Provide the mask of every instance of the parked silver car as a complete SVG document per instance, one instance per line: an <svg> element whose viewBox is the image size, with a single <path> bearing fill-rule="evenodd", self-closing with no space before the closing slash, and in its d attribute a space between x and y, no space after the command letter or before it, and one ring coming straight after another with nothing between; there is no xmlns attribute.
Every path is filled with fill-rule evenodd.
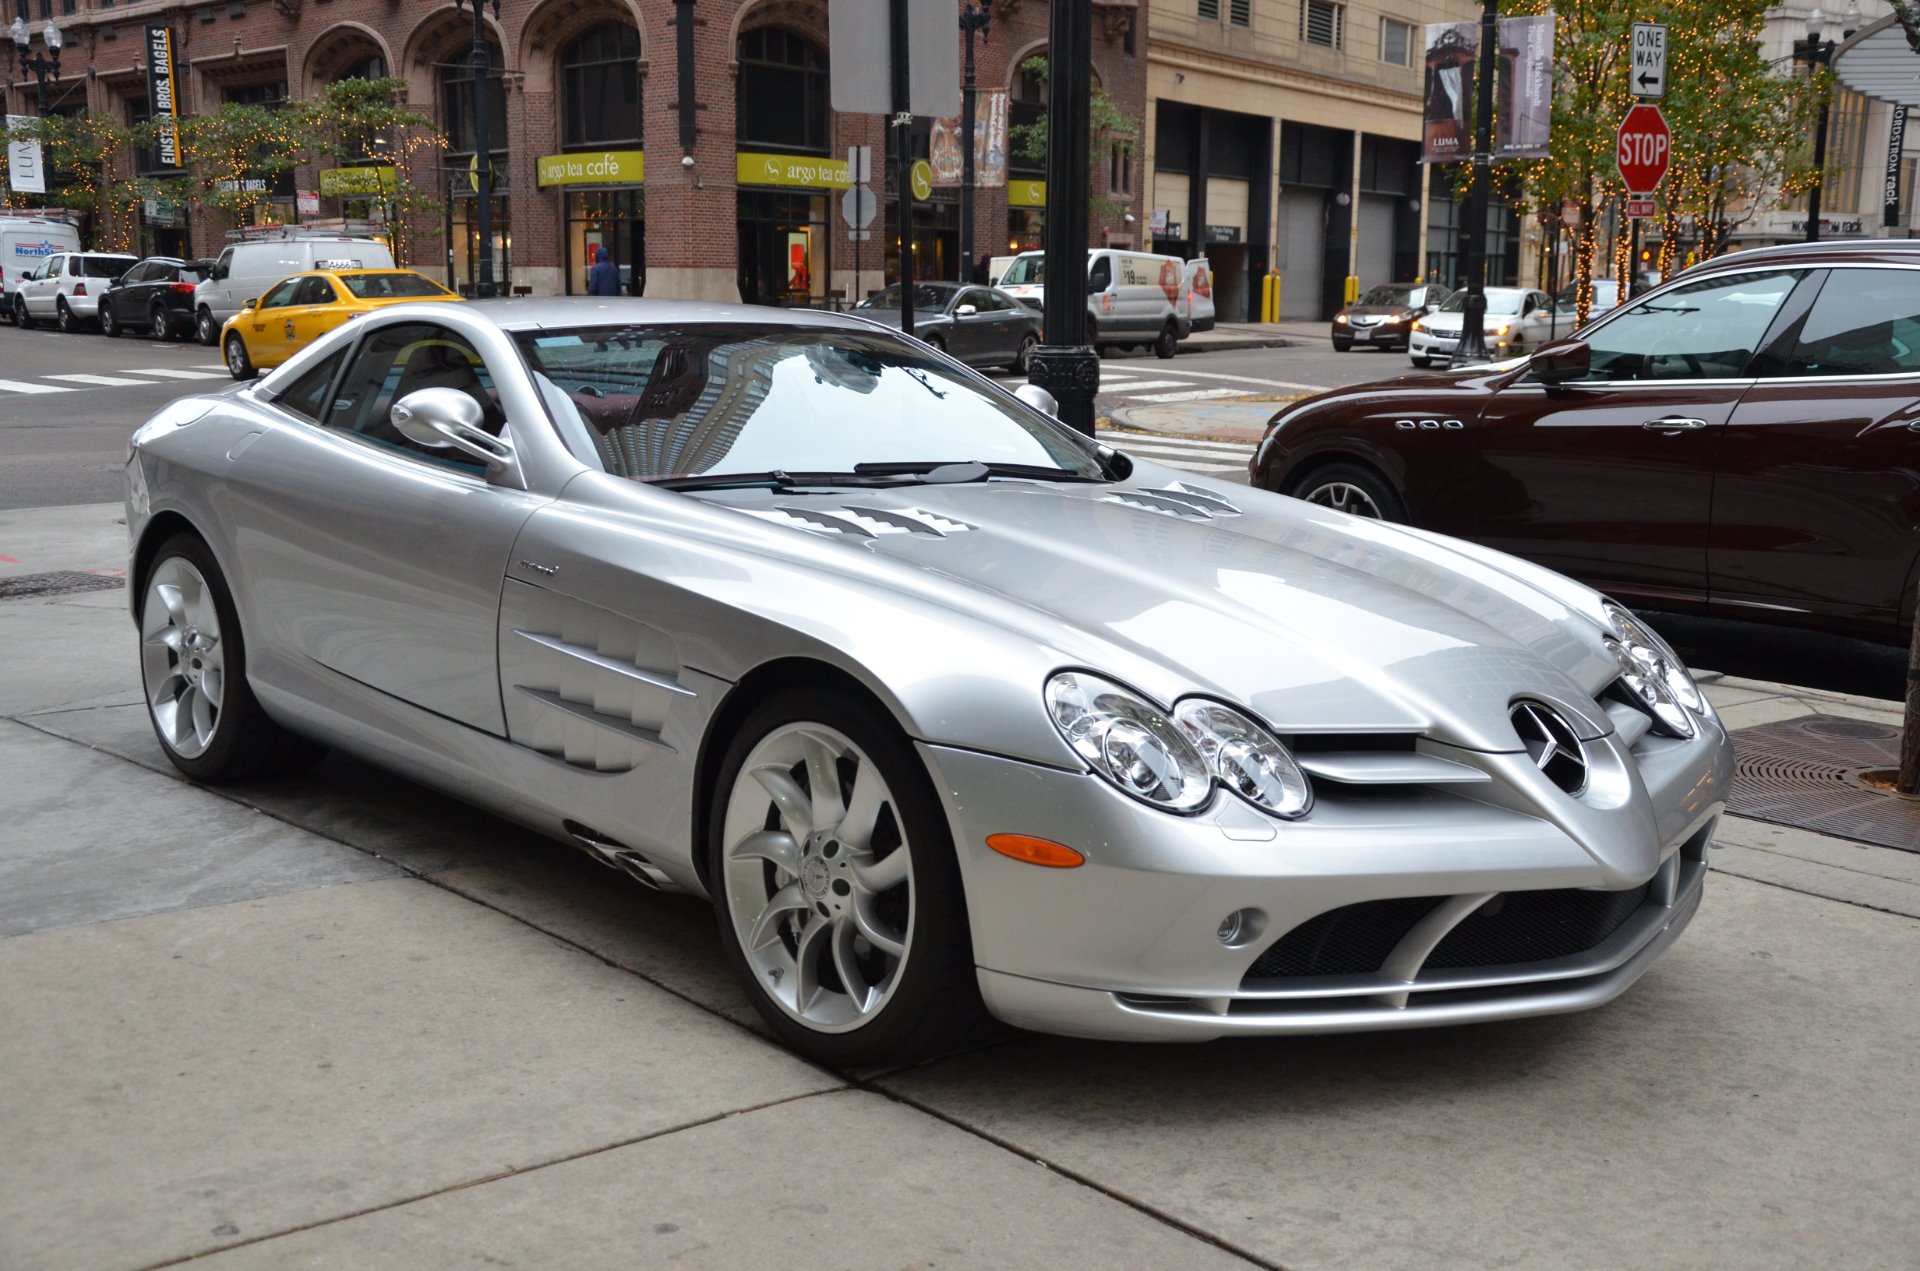
<svg viewBox="0 0 1920 1271"><path fill-rule="evenodd" d="M1042 339L1041 317L998 288L947 282L918 282L914 288L915 335L930 345L968 364L1004 367L1024 375L1030 356ZM900 286L895 283L857 305L854 311L860 317L898 329L901 322Z"/></svg>
<svg viewBox="0 0 1920 1271"><path fill-rule="evenodd" d="M648 882L711 896L726 956L774 1031L828 1063L876 1062L950 1046L992 1017L1031 1028L1098 1037L1176 1039L1447 1024L1582 1009L1617 996L1671 944L1701 902L1706 849L1733 775L1723 727L1670 650L1628 613L1568 580L1472 545L1154 466L1071 433L1037 407L923 345L841 316L637 300L414 304L334 330L261 381L171 403L136 432L128 469L131 591L147 699L158 740L181 771L209 782L290 771L334 745L527 824Z"/></svg>

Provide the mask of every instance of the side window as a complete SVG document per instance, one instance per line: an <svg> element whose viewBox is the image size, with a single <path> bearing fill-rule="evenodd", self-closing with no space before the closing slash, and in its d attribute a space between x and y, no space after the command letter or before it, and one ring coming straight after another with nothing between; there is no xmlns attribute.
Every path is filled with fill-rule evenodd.
<svg viewBox="0 0 1920 1271"><path fill-rule="evenodd" d="M296 278L282 281L271 289L260 299L257 308L262 310L289 306L295 302L293 298L305 280Z"/></svg>
<svg viewBox="0 0 1920 1271"><path fill-rule="evenodd" d="M993 307L984 293L977 289L970 289L960 293L956 300L955 307L956 311L962 305L972 306L979 312L984 313Z"/></svg>
<svg viewBox="0 0 1920 1271"><path fill-rule="evenodd" d="M65 256L55 255L50 261L45 276L50 278L59 276L63 273L66 260Z"/></svg>
<svg viewBox="0 0 1920 1271"><path fill-rule="evenodd" d="M1100 256L1091 267L1088 279L1088 290L1091 295L1106 291L1112 285L1112 257Z"/></svg>
<svg viewBox="0 0 1920 1271"><path fill-rule="evenodd" d="M977 290L972 293L974 297L973 301L982 313L1000 313L1009 310L1010 304L1006 299L991 291L983 290Z"/></svg>
<svg viewBox="0 0 1920 1271"><path fill-rule="evenodd" d="M331 284L323 277L311 276L302 280L290 304L301 306L333 304L336 299Z"/></svg>
<svg viewBox="0 0 1920 1271"><path fill-rule="evenodd" d="M133 266L126 270L123 276L123 285L130 285L147 280L150 272L161 267L140 263Z"/></svg>
<svg viewBox="0 0 1920 1271"><path fill-rule="evenodd" d="M1792 352L1780 373L1789 376L1886 375L1920 371L1920 271L1901 269L1833 269L1808 314Z"/></svg>
<svg viewBox="0 0 1920 1271"><path fill-rule="evenodd" d="M404 438L392 424L388 415L394 403L417 389L446 386L466 393L481 405L484 429L497 435L505 421L489 371L480 356L462 336L436 323L404 323L382 328L365 337L344 374L324 423L425 460L466 471L481 472L480 466L449 457L449 453L420 446Z"/></svg>
<svg viewBox="0 0 1920 1271"><path fill-rule="evenodd" d="M320 421L327 391L347 353L343 350L327 358L304 374L274 400L283 408L316 421Z"/></svg>
<svg viewBox="0 0 1920 1271"><path fill-rule="evenodd" d="M233 248L229 247L225 249L217 259L213 268L213 277L217 280L223 280L229 276L233 255Z"/></svg>
<svg viewBox="0 0 1920 1271"><path fill-rule="evenodd" d="M1743 376L1757 344L1805 271L1758 272L1701 280L1631 304L1586 336L1591 352L1589 381L1624 382L1732 378Z"/></svg>

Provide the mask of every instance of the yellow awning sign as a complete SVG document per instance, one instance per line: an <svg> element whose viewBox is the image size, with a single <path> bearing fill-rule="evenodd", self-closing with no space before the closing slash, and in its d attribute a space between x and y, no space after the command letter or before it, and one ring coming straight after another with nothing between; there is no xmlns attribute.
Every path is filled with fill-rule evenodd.
<svg viewBox="0 0 1920 1271"><path fill-rule="evenodd" d="M736 179L740 185L777 186L829 189L847 189L853 185L846 160L841 158L749 152L737 152Z"/></svg>
<svg viewBox="0 0 1920 1271"><path fill-rule="evenodd" d="M573 153L540 157L537 161L537 184L541 187L576 185L642 184L644 180L644 155L641 150Z"/></svg>
<svg viewBox="0 0 1920 1271"><path fill-rule="evenodd" d="M1046 207L1046 182L1042 180L1009 179L1007 187L1008 191L1008 203L1009 207L1042 208Z"/></svg>
<svg viewBox="0 0 1920 1271"><path fill-rule="evenodd" d="M319 193L326 197L348 197L372 195L394 191L397 187L397 172L393 166L353 166L328 169L321 171Z"/></svg>

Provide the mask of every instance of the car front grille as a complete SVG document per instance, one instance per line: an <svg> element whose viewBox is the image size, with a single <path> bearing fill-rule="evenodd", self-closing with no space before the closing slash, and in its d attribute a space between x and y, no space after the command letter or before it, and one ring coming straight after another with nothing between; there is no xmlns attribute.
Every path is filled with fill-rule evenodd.
<svg viewBox="0 0 1920 1271"><path fill-rule="evenodd" d="M1457 924L1424 961L1422 970L1478 969L1537 963L1588 952L1612 935L1649 899L1651 883L1620 892L1567 889L1499 893ZM1242 989L1272 988L1272 981L1313 977L1366 975L1378 972L1391 952L1413 927L1446 898L1431 896L1361 902L1323 913L1292 929L1262 953L1243 979Z"/></svg>

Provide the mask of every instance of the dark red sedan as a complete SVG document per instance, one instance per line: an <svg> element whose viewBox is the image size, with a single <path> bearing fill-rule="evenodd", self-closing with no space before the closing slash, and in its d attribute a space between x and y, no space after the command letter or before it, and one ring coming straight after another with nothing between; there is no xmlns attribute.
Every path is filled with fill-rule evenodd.
<svg viewBox="0 0 1920 1271"><path fill-rule="evenodd" d="M1819 628L1901 644L1912 620L1920 537L1920 240L1799 245L1731 254L1694 268L1525 360L1335 390L1290 406L1275 417L1250 466L1254 484L1350 512L1396 520L1485 543L1574 576L1631 604Z"/></svg>

